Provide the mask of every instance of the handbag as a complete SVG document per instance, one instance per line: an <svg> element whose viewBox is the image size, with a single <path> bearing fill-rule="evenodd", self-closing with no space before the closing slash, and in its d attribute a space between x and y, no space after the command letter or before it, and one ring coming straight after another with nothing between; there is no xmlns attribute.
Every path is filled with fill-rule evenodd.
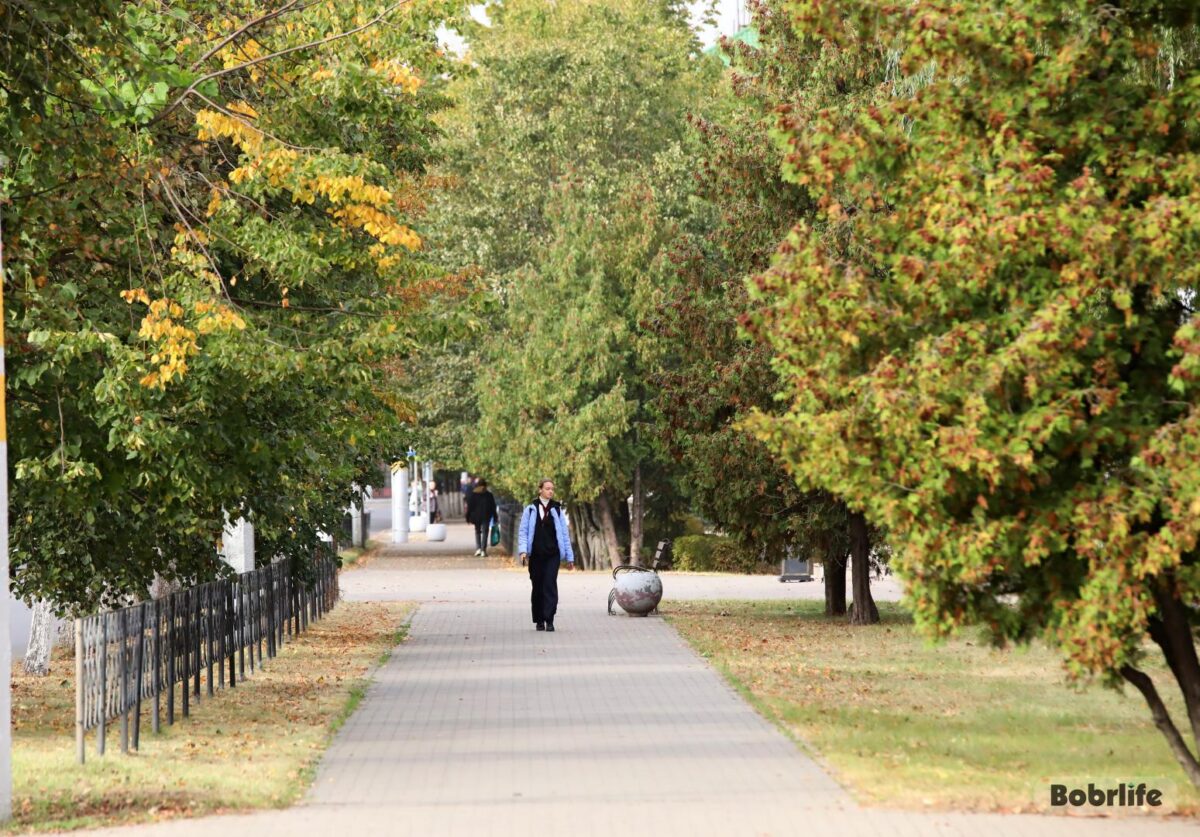
<svg viewBox="0 0 1200 837"><path fill-rule="evenodd" d="M500 529L495 519L492 519L489 540L491 546L495 546L499 544L501 535L500 534Z"/></svg>

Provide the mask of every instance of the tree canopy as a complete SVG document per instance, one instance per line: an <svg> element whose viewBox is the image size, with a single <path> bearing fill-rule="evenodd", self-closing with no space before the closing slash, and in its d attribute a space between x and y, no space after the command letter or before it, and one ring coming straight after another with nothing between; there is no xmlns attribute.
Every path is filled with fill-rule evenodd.
<svg viewBox="0 0 1200 837"><path fill-rule="evenodd" d="M0 185L8 257L6 326L10 337L13 586L16 594L87 609L102 598L142 592L154 576L195 578L219 572L216 550L226 517L252 517L264 555L289 555L299 565L318 545L318 530L335 531L354 482L366 484L379 461L394 455L406 410L388 369L409 352L418 334L413 312L449 287L419 255L435 114L444 104L436 79L452 69L437 49L433 27L452 12L450 3L134 2L102 1L85 8L68 1L4 6L0 93L8 159Z"/></svg>
<svg viewBox="0 0 1200 837"><path fill-rule="evenodd" d="M520 496L531 494L539 476L552 476L569 499L596 504L611 561L620 560L614 524L625 498L654 473L652 440L642 427L648 420L646 341L642 324L661 291L666 249L683 214L688 171L685 115L713 76L709 62L698 62L698 47L681 3L576 1L563 3L511 2L488 7L491 22L467 30L475 72L452 89L458 106L447 119L447 168L457 182L442 208L462 259L479 267L501 301L491 336L482 343L476 390L480 417L467 443L468 457L504 488ZM631 537L638 552L637 519Z"/></svg>
<svg viewBox="0 0 1200 837"><path fill-rule="evenodd" d="M779 116L777 131L787 178L811 191L821 207L815 218L798 218L775 266L754 280L755 330L769 341L785 383L786 414L758 416L752 426L805 483L842 496L892 533L918 622L938 634L968 623L984 623L999 640L1045 635L1061 646L1074 672L1130 681L1144 693L1188 776L1200 783L1200 770L1142 668L1147 634L1158 645L1183 692L1194 737L1200 740L1200 670L1192 637L1199 592L1195 547L1200 526L1196 320L1198 175L1200 78L1192 4L1019 1L997 6L949 6L939 3L788 3L797 36L813 44L820 79Z"/></svg>
<svg viewBox="0 0 1200 837"><path fill-rule="evenodd" d="M830 613L845 612L844 560L849 550L846 508L826 492L801 490L787 469L768 448L739 425L754 408L771 412L780 382L770 363L770 347L741 335L738 320L751 309L744 278L767 268L778 244L798 216L810 214L817 208L804 188L784 179L781 170L782 154L767 135L777 113L808 81L812 50L796 38L786 17L764 3L752 4L754 44L735 39L722 42L730 66L705 116L694 115L691 120L699 150L693 186L692 220L680 230L672 257L678 269L663 276L668 289L652 323L659 335L654 377L655 428L669 455L680 486L698 513L755 554L778 560L793 550L824 559ZM841 588L835 583L841 566Z"/></svg>

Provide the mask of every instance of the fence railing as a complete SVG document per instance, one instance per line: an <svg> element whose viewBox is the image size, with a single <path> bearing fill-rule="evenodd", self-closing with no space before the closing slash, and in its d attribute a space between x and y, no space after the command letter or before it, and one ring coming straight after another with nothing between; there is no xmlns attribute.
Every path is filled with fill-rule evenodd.
<svg viewBox="0 0 1200 837"><path fill-rule="evenodd" d="M455 487L455 490L443 493L439 493L438 498L439 508L444 520L456 520L463 519L465 515L463 496Z"/></svg>
<svg viewBox="0 0 1200 837"><path fill-rule="evenodd" d="M203 692L212 697L216 688L232 687L277 654L285 639L301 632L331 609L338 600L337 564L331 559L317 560L315 578L306 585L293 578L285 562L276 563L223 580L205 583L128 607L75 620L76 712L76 747L79 764L85 761L85 732L97 729L97 752L104 755L108 722L119 718L121 751L138 750L143 701L152 702L152 730L159 733L164 699L167 724L174 724L177 705L187 718L193 701L198 702Z"/></svg>

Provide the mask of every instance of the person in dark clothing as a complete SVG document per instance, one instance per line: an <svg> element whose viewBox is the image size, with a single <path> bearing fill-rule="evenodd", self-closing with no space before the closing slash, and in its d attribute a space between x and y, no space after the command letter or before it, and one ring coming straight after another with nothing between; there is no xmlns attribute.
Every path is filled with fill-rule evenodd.
<svg viewBox="0 0 1200 837"><path fill-rule="evenodd" d="M531 602L532 618L537 630L553 631L558 601L557 577L560 563L566 561L573 568L574 560L566 515L561 505L553 500L554 484L549 478L539 481L539 494L537 499L525 508L519 529L518 544L521 559L528 563L531 586Z"/></svg>
<svg viewBox="0 0 1200 837"><path fill-rule="evenodd" d="M443 518L440 509L440 504L437 486L433 486L430 490L429 499L429 507L430 523L437 523L442 522Z"/></svg>
<svg viewBox="0 0 1200 837"><path fill-rule="evenodd" d="M497 513L497 505L494 496L488 489L488 484L486 480L480 479L467 500L467 506L465 515L468 522L473 524L475 529L477 548L474 556L486 556L490 525Z"/></svg>

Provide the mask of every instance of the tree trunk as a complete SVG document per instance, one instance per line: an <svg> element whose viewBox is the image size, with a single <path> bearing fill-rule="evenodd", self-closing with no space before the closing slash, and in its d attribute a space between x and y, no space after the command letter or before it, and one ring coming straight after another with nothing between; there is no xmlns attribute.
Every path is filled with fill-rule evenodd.
<svg viewBox="0 0 1200 837"><path fill-rule="evenodd" d="M641 553L643 541L644 500L641 469L640 463L634 468L632 503L630 529L630 563L636 566L641 566Z"/></svg>
<svg viewBox="0 0 1200 837"><path fill-rule="evenodd" d="M24 658L23 669L27 674L45 676L49 674L52 648L58 632L59 619L55 616L50 602L42 599L38 599L33 602L30 636L26 654Z"/></svg>
<svg viewBox="0 0 1200 837"><path fill-rule="evenodd" d="M576 565L582 569L592 570L607 568L606 548L594 504L582 503L573 503L568 507L569 521L573 546L576 553Z"/></svg>
<svg viewBox="0 0 1200 837"><path fill-rule="evenodd" d="M825 616L844 616L847 611L846 559L843 543L840 537L830 537L825 544L823 563L825 611Z"/></svg>
<svg viewBox="0 0 1200 837"><path fill-rule="evenodd" d="M1155 725L1165 737L1174 756L1194 786L1200 788L1200 764L1190 751L1178 729L1173 722L1150 677L1143 672L1129 665L1125 665L1119 670L1122 677L1136 687L1143 695L1151 711Z"/></svg>
<svg viewBox="0 0 1200 837"><path fill-rule="evenodd" d="M598 497L595 504L598 513L600 528L603 535L607 552L611 567L615 568L621 564L621 551L617 535L616 526L612 502L606 493L601 493Z"/></svg>
<svg viewBox="0 0 1200 837"><path fill-rule="evenodd" d="M1159 613L1150 619L1148 625L1150 636L1160 648L1181 692L1192 732L1193 740L1200 746L1200 663L1194 643L1190 619L1185 605L1178 595L1176 581L1172 572L1159 580L1155 590L1155 599Z"/></svg>
<svg viewBox="0 0 1200 837"><path fill-rule="evenodd" d="M849 519L849 530L851 553L853 596L849 616L849 624L860 625L874 624L879 622L879 613L870 590L870 539L866 519L861 513L852 512Z"/></svg>

